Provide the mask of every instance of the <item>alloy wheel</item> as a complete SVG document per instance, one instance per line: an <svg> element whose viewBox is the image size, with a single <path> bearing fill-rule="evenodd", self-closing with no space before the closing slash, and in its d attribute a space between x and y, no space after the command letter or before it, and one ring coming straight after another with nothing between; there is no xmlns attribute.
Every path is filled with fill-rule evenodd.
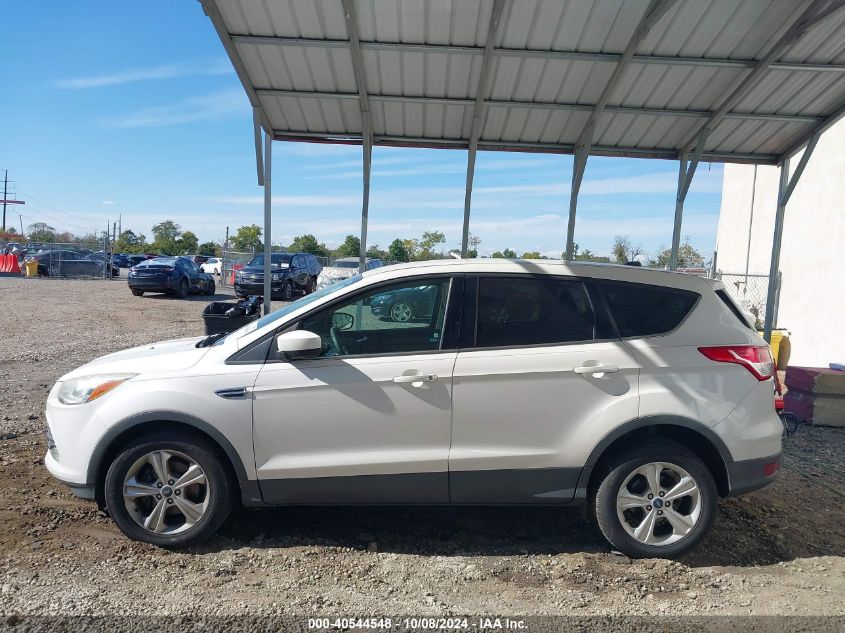
<svg viewBox="0 0 845 633"><path fill-rule="evenodd" d="M677 542L688 536L696 526L702 513L702 499L698 483L686 470L672 463L652 462L638 467L626 477L616 496L616 510L619 521L627 533L638 542L652 546L666 546Z"/></svg>
<svg viewBox="0 0 845 633"><path fill-rule="evenodd" d="M402 302L394 305L391 309L391 318L395 321L404 323L405 322L410 321L413 316L413 312L412 308L408 303Z"/></svg>
<svg viewBox="0 0 845 633"><path fill-rule="evenodd" d="M131 466L124 477L123 490L124 503L129 514L138 525L150 532L169 535L184 532L192 528L203 518L209 505L210 491L208 480L203 470L196 461L181 452L168 450L157 450L144 455Z"/></svg>

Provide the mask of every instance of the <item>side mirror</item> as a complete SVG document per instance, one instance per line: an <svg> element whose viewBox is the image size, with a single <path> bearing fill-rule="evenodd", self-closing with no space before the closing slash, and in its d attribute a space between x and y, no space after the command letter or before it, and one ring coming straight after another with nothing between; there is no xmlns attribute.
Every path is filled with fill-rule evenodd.
<svg viewBox="0 0 845 633"><path fill-rule="evenodd" d="M340 330L347 330L353 327L354 321L354 317L348 313L340 312L334 312L332 319L332 326Z"/></svg>
<svg viewBox="0 0 845 633"><path fill-rule="evenodd" d="M297 330L285 333L277 337L276 342L277 349L284 359L289 360L309 359L319 357L322 351L322 341L320 336L312 332L304 330Z"/></svg>

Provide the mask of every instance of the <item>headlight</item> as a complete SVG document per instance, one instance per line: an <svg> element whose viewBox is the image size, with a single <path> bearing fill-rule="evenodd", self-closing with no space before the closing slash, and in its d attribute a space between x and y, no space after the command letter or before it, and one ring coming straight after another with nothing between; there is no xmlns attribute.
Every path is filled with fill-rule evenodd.
<svg viewBox="0 0 845 633"><path fill-rule="evenodd" d="M68 405L79 404L89 402L104 395L137 374L115 374L111 375L102 375L90 376L69 380L62 383L58 395L59 401Z"/></svg>

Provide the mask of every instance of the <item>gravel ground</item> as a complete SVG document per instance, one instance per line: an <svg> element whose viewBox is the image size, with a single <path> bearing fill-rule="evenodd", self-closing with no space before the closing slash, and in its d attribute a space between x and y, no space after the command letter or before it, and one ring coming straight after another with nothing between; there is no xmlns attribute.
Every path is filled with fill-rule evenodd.
<svg viewBox="0 0 845 633"><path fill-rule="evenodd" d="M202 333L200 312L208 297L180 301L157 295L131 297L123 281L0 279L0 298L5 309L0 320L0 433L17 435L0 441L0 611L8 625L40 615L176 614L194 618L222 615L296 614L301 615L478 614L547 615L845 615L845 430L803 427L785 443L784 471L774 485L742 498L721 501L721 512L712 532L696 551L679 561L633 560L612 553L597 530L574 510L479 508L293 508L235 511L219 535L199 547L174 552L128 541L93 504L76 499L44 470L44 401L53 382L64 372L105 353L158 340Z"/></svg>

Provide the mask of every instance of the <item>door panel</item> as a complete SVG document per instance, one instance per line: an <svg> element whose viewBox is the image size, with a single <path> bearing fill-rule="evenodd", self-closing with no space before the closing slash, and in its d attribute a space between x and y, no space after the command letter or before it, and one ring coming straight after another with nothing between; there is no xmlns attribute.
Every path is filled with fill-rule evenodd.
<svg viewBox="0 0 845 633"><path fill-rule="evenodd" d="M265 500L271 503L434 502L448 502L447 466L450 437L451 379L456 353L441 353L371 358L329 358L266 365L257 378L253 396L256 466ZM394 378L414 374L438 377L426 382L394 382ZM371 478L375 475L404 475L431 474L427 477ZM282 483L281 479L313 480ZM330 478L355 478L332 482Z"/></svg>

